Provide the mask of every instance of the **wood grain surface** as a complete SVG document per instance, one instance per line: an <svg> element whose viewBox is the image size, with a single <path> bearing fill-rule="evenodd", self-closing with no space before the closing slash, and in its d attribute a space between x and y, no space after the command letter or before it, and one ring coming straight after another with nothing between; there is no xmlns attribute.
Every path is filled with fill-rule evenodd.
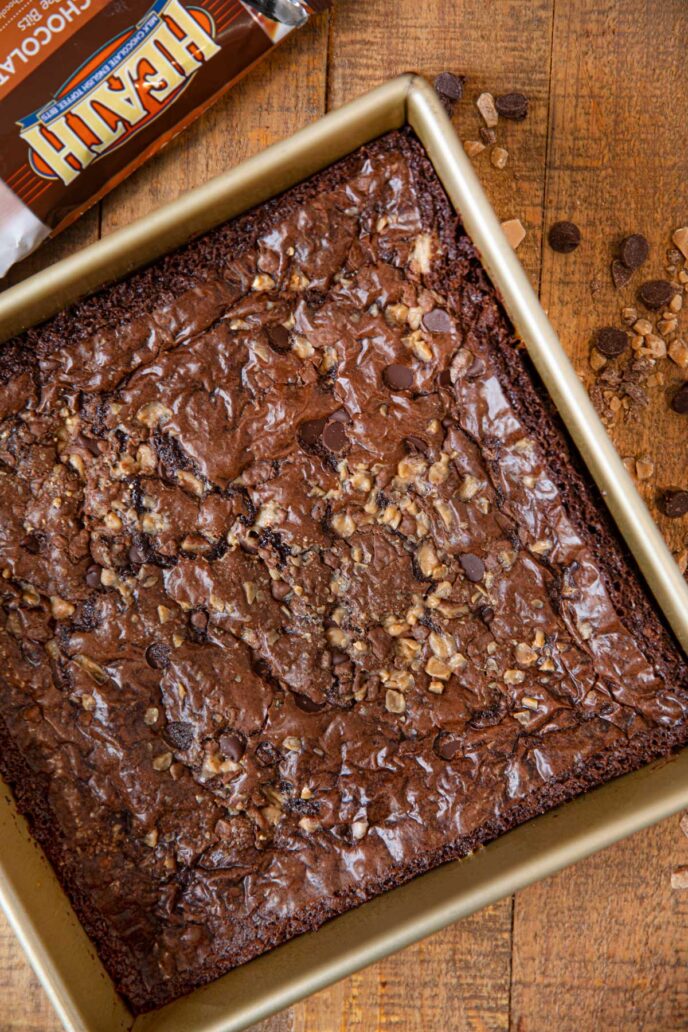
<svg viewBox="0 0 688 1032"><path fill-rule="evenodd" d="M481 122L474 103L481 91L523 90L531 103L524 123L499 122L498 141L510 154L505 170L493 168L488 148L475 159L476 168L501 218L520 217L528 232L519 254L578 370L590 386L589 342L596 327L618 323L621 305L630 304L639 281L662 274L673 228L688 223L688 123L686 119L688 10L685 0L418 0L337 0L334 11L298 33L193 126L68 231L21 264L10 277L17 280L214 175L392 75L412 68L431 77L448 67L467 76L466 93L454 116L461 139L477 139ZM675 817L474 916L256 1026L254 1032L476 1032L491 1030L578 1032L676 1032L688 1028L688 891L672 887L672 872L688 863L688 840ZM653 507L658 490L671 484L688 486L685 419L669 411L668 396L682 375L667 360L660 366L665 380L651 389L648 407L636 417L611 429L623 457L651 456L656 473L640 487ZM59 1026L8 927L0 917L0 1032L57 1032ZM641 231L652 242L652 258L621 295L612 289L608 268L619 237ZM572 218L580 225L584 242L572 256L555 255L544 241L544 231L558 218ZM660 525L677 554L685 548L688 523L659 516Z"/></svg>

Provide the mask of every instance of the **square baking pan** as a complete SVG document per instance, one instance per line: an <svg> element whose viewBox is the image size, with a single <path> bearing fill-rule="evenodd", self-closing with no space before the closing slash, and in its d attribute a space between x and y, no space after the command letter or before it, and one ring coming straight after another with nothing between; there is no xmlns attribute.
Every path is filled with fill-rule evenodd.
<svg viewBox="0 0 688 1032"><path fill-rule="evenodd" d="M688 749L609 783L519 827L464 860L448 863L331 921L316 932L300 936L165 1007L135 1018L116 992L49 865L17 812L9 790L0 782L0 902L67 1031L76 1032L238 1032L302 998L500 898L688 806ZM82 296L125 275L206 230L261 203L387 131L409 124L419 137L481 257L532 360L667 621L684 650L688 653L688 588L649 513L613 447L514 254L437 97L425 80L411 74L396 78L201 187L5 292L0 298L0 341L46 318Z"/></svg>

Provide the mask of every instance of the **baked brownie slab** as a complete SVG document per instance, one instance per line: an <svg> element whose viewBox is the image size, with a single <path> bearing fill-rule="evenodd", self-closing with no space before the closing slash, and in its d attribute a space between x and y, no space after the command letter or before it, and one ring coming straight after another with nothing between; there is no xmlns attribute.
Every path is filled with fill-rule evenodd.
<svg viewBox="0 0 688 1032"><path fill-rule="evenodd" d="M313 179L3 346L0 356L0 653L0 765L120 990L138 1011L157 1006L445 859L459 856L562 800L670 750L688 738L687 666L657 615L531 373L501 305L418 142L408 133L392 133Z"/></svg>

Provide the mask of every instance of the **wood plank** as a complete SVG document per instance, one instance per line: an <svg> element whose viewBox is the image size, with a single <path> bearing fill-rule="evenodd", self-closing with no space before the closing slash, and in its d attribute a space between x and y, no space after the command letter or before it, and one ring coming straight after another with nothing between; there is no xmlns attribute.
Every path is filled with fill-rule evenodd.
<svg viewBox="0 0 688 1032"><path fill-rule="evenodd" d="M0 1032L61 1032L62 1027L48 999L27 960L1 910L0 913Z"/></svg>
<svg viewBox="0 0 688 1032"><path fill-rule="evenodd" d="M676 816L518 894L515 907L512 1006L512 1028L517 1032L536 1032L549 1028L564 1032L609 1028L619 1032L665 1032L688 1028L688 891L671 888L671 871L688 863L688 839L680 830Z"/></svg>
<svg viewBox="0 0 688 1032"><path fill-rule="evenodd" d="M520 216L529 233L518 253L532 278L537 281L540 265L540 229L543 200L553 0L504 0L486 5L484 0L426 0L421 5L413 0L378 0L371 4L339 4L334 13L328 95L329 106L335 107L390 77L412 69L431 79L446 69L467 76L465 94L453 117L460 139L477 139L483 121L475 107L475 100L485 90L498 94L516 89L528 93L531 107L527 123L500 122L497 141L510 152L507 168L501 172L491 165L489 147L474 160L476 169L501 219Z"/></svg>
<svg viewBox="0 0 688 1032"><path fill-rule="evenodd" d="M688 27L684 0L667 0L662 4L583 0L575 4L558 4L553 44L550 143L546 196L546 223L570 217L580 225L584 242L572 255L559 255L544 247L541 298L574 362L590 386L593 378L588 362L591 335L597 327L619 323L620 307L633 303L637 286L645 279L662 277L673 230L688 222L688 187L687 182L688 124L675 101L688 91L688 67L684 59ZM672 548L685 547L688 519L670 520L660 514L654 500L658 489L674 484L688 488L685 442L687 419L670 411L667 399L684 376L670 360L663 360L658 367L667 383L650 389L650 406L630 422L613 427L612 436L622 456L651 455L657 474L639 485ZM613 289L609 269L616 241L626 233L645 233L652 247L650 260L621 293ZM681 314L682 333L688 337L688 313ZM590 283L598 279L601 287L592 297Z"/></svg>
<svg viewBox="0 0 688 1032"><path fill-rule="evenodd" d="M661 275L672 229L688 220L685 172L688 128L670 98L685 95L688 73L682 54L688 27L683 2L671 0L661 5L583 2L557 5L553 41L548 160L545 223L571 217L581 228L584 241L575 253L564 257L544 247L541 298L570 355L590 386L589 341L596 326L617 324L621 305L632 303L638 282ZM670 888L671 866L686 862L688 843L673 818L516 897L513 964L512 1027L519 1032L551 1027L561 1031L595 1028L670 1030L688 1026L688 979L684 957L688 935L688 896ZM684 418L669 412L666 387L658 386L650 391L650 407L632 423L615 425L611 434L622 456L652 455L657 475L640 487L673 548L682 549L687 529L685 520L670 521L660 515L654 502L657 488L676 482L686 485ZM630 232L644 232L652 246L651 260L622 293L614 291L608 271L616 239ZM661 366L671 384L681 377L667 360ZM593 279L602 284L593 297L589 286Z"/></svg>
<svg viewBox="0 0 688 1032"><path fill-rule="evenodd" d="M509 979L511 943L511 900L507 899L374 966L367 969L308 999L291 1010L291 1024L284 1025L284 1017L280 1016L255 1028L254 1032L374 1032L439 1032L443 1030L475 1030L481 1032L505 1032L508 1028ZM480 977L480 971L491 971L491 978Z"/></svg>
<svg viewBox="0 0 688 1032"><path fill-rule="evenodd" d="M499 171L491 166L487 149L476 161L476 167L501 219L518 215L530 231L519 253L535 283L539 277L541 216L543 203L552 7L550 0L511 0L487 7L481 0L456 3L451 0L427 0L421 6L411 0L378 0L373 4L342 3L336 7L331 34L328 103L333 108L395 75L413 68L431 79L446 68L467 75L466 93L455 114L455 123L463 139L477 137L481 122L474 101L486 88L498 93L520 88L528 92L532 104L528 125L501 124L498 141L511 153L508 171ZM332 1032L336 1029L384 1032L396 1028L421 1031L508 1028L508 944L511 933L511 902L507 900L360 974L293 1008L288 1026L283 1015L259 1026L261 1032Z"/></svg>

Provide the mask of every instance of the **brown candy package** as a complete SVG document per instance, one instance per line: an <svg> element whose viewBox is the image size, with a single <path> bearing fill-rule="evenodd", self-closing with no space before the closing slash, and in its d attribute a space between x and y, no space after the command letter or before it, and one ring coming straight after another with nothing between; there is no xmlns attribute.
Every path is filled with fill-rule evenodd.
<svg viewBox="0 0 688 1032"><path fill-rule="evenodd" d="M0 275L48 237L60 231L184 128L294 28L304 24L311 15L332 6L329 0L140 0L0 0Z"/></svg>

